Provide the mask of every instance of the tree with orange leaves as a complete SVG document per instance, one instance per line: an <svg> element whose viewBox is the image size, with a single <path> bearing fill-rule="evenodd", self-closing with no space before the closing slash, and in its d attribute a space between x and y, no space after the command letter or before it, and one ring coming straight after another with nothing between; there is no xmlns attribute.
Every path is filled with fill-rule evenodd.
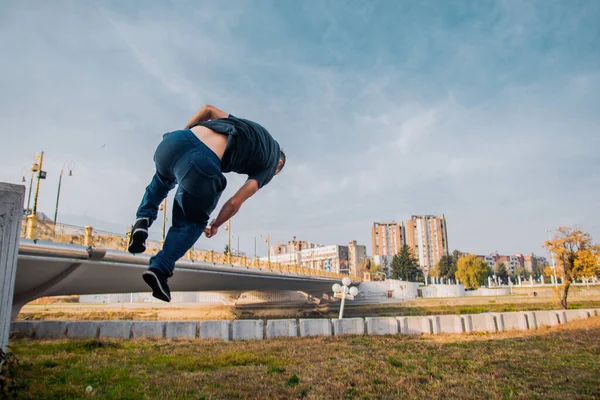
<svg viewBox="0 0 600 400"><path fill-rule="evenodd" d="M553 254L556 261L556 272L563 282L560 288L559 295L561 308L567 309L567 298L570 285L578 279L590 277L599 272L600 249L600 245L593 244L591 235L581 230L576 227L559 227L555 233L553 239L545 242L544 246Z"/></svg>

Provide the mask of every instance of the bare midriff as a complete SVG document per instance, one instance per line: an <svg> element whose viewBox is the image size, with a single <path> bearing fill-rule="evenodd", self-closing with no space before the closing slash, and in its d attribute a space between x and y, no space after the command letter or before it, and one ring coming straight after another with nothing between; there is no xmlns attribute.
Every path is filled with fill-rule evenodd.
<svg viewBox="0 0 600 400"><path fill-rule="evenodd" d="M208 147L222 160L227 144L228 140L228 136L223 134L218 133L206 127L198 125L190 129L207 147Z"/></svg>

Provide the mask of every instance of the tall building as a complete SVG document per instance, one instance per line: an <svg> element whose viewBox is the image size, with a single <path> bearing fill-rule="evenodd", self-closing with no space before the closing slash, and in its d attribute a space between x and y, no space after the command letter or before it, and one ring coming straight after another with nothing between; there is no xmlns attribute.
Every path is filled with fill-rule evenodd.
<svg viewBox="0 0 600 400"><path fill-rule="evenodd" d="M394 255L398 254L405 243L405 232L403 222L375 222L371 228L372 244L372 252L375 262L383 267L388 277L390 276L391 261Z"/></svg>
<svg viewBox="0 0 600 400"><path fill-rule="evenodd" d="M431 215L412 216L410 220L406 222L406 241L408 245L413 251L425 276L428 276L430 268L437 264L443 255L448 255L448 242L445 216L442 214L438 217Z"/></svg>

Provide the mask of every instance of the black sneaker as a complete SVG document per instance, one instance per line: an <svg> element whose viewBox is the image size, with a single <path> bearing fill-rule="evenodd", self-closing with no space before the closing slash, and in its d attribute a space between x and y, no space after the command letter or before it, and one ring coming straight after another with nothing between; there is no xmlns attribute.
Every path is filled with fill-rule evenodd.
<svg viewBox="0 0 600 400"><path fill-rule="evenodd" d="M145 243L148 236L149 218L138 218L134 224L132 230L128 247L128 251L133 254L143 253L146 249L146 245Z"/></svg>
<svg viewBox="0 0 600 400"><path fill-rule="evenodd" d="M167 283L167 280L163 273L157 269L151 268L144 272L142 276L144 280L152 289L152 295L156 298L162 300L166 302L170 302L171 298L170 294L170 290Z"/></svg>

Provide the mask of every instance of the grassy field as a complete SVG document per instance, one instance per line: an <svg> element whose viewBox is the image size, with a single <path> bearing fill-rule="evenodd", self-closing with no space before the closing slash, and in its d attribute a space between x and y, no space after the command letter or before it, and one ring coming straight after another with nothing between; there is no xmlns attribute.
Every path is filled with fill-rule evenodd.
<svg viewBox="0 0 600 400"><path fill-rule="evenodd" d="M356 336L325 338L306 338L240 342L197 341L51 341L17 340L10 343L19 363L11 369L21 398L189 399L387 399L410 398L494 398L594 399L600 397L600 317L536 331L485 334L420 336ZM90 393L85 392L87 385L93 387Z"/></svg>

